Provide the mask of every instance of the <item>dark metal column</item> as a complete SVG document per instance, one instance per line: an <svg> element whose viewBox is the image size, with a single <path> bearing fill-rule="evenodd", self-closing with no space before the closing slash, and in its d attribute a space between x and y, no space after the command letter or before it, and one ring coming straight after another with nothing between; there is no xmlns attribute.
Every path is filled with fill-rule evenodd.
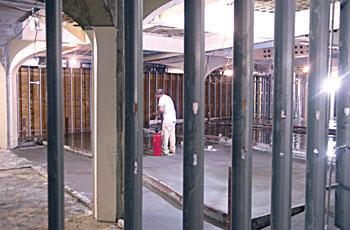
<svg viewBox="0 0 350 230"><path fill-rule="evenodd" d="M124 116L125 110L125 61L124 57L125 53L124 32L124 22L125 24L124 15L124 0L118 0L116 3L117 27L117 31L116 44L117 48L116 85L116 132L117 136L116 145L117 156L116 169L117 176L116 177L116 195L117 193L116 202L116 220L124 218L124 188L125 190L124 174L125 166L124 168L125 152L124 138L125 132Z"/></svg>
<svg viewBox="0 0 350 230"><path fill-rule="evenodd" d="M38 67L39 75L39 121L40 137L41 141L43 137L43 124L42 107L43 103L42 102L42 87L43 89L42 84L42 70L41 66Z"/></svg>
<svg viewBox="0 0 350 230"><path fill-rule="evenodd" d="M58 0L54 1L46 1L46 30L47 60L47 101L48 111L47 115L48 139L48 148L47 152L48 156L48 224L50 230L55 229L64 229L64 187L63 134L63 87L62 64L62 0Z"/></svg>
<svg viewBox="0 0 350 230"><path fill-rule="evenodd" d="M150 81L151 76L151 72L149 70L146 75L147 81L147 101L146 99L147 107L147 124L150 125L151 115L151 95L154 95L152 94L151 93L151 79Z"/></svg>
<svg viewBox="0 0 350 230"><path fill-rule="evenodd" d="M142 39L143 0L129 0L125 2L125 90L125 127L127 127L125 130L125 182L125 198L124 202L125 206L125 230L133 230L142 229L142 179L143 133L143 62Z"/></svg>
<svg viewBox="0 0 350 230"><path fill-rule="evenodd" d="M349 25L350 19L350 0L341 1L340 22L340 33L339 42L340 46L339 49L340 53L339 60L339 73L342 79L342 82L337 97L337 149L338 147L336 166L337 164L336 179L338 185L336 191L336 203L335 222L337 226L343 229L350 229L350 154L350 93L349 89L350 85L350 44L349 46L350 29Z"/></svg>
<svg viewBox="0 0 350 230"><path fill-rule="evenodd" d="M272 162L272 183L271 206L272 214L271 219L272 229L291 229L291 224L292 166L292 137L293 131L292 127L293 115L292 105L293 101L293 58L294 36L295 0L275 0L275 7L274 56L274 93L273 130L272 153L273 157ZM265 94L267 90L265 86Z"/></svg>
<svg viewBox="0 0 350 230"><path fill-rule="evenodd" d="M254 0L236 0L234 6L234 75L232 105L232 115L233 113L232 125L232 206L231 221L232 225L232 229L251 230L251 207L252 173L252 141L253 121L252 117L253 111L253 42Z"/></svg>
<svg viewBox="0 0 350 230"><path fill-rule="evenodd" d="M307 136L306 191L306 204L305 229L323 229L325 222L325 193L327 166L327 152L328 130L328 95L324 93L322 88L324 81L327 77L328 71L328 56L329 24L330 1L318 0L310 0L310 40L309 63L310 68L309 75L308 99Z"/></svg>
<svg viewBox="0 0 350 230"><path fill-rule="evenodd" d="M205 77L204 70L204 0L185 0L185 34L184 38L185 44L184 85L184 162L183 185L183 230L192 230L203 229L203 214L204 160L204 118L205 106L204 99L205 95L204 84Z"/></svg>
<svg viewBox="0 0 350 230"><path fill-rule="evenodd" d="M210 120L211 116L211 76L209 75L207 76L208 80L208 89L207 94L208 94L207 96L208 100L207 105L208 103L208 121Z"/></svg>
<svg viewBox="0 0 350 230"><path fill-rule="evenodd" d="M31 68L30 66L26 67L28 68L28 92L27 96L28 110L27 108L28 118L27 124L28 128L28 133L27 135L30 139L32 135L32 128L31 130L32 125L32 121L31 110L32 112L31 103Z"/></svg>

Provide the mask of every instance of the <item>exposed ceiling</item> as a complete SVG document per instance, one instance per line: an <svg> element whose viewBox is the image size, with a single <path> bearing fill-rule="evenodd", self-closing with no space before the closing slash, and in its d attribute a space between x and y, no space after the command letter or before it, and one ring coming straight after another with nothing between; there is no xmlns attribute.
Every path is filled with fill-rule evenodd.
<svg viewBox="0 0 350 230"><path fill-rule="evenodd" d="M273 0L256 0L255 3L255 10L261 11L264 12L274 12L275 5L275 1ZM305 10L309 8L309 0L296 0L296 10L298 11Z"/></svg>
<svg viewBox="0 0 350 230"><path fill-rule="evenodd" d="M39 10L39 9L44 8L44 3L33 0L0 0L0 47L5 45L15 38L20 36L22 31L22 22L26 19L31 15Z"/></svg>

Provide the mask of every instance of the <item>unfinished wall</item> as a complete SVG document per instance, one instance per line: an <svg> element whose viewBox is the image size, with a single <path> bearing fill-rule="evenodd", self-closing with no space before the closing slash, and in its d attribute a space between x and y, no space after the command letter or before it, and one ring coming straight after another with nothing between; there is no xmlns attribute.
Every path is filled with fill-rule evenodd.
<svg viewBox="0 0 350 230"><path fill-rule="evenodd" d="M19 140L21 141L33 139L33 138L47 135L46 96L46 68L37 67L21 66L18 72L18 99L19 121ZM63 68L64 86L64 122L66 134L70 133L91 132L90 104L91 68Z"/></svg>

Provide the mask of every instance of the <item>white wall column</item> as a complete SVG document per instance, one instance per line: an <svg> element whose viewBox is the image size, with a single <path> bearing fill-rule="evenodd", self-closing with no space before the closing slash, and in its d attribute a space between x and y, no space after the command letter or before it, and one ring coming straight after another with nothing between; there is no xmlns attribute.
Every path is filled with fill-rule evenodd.
<svg viewBox="0 0 350 230"><path fill-rule="evenodd" d="M8 136L7 117L7 102L6 91L7 93L6 84L6 72L3 66L0 63L0 150L3 150L8 148L8 139L7 134Z"/></svg>
<svg viewBox="0 0 350 230"><path fill-rule="evenodd" d="M88 32L92 43L93 51L93 113L92 117L93 121L93 142L94 164L94 217L99 221L115 221L116 215L116 76L116 38L115 40L116 31L114 27L93 27L94 33Z"/></svg>

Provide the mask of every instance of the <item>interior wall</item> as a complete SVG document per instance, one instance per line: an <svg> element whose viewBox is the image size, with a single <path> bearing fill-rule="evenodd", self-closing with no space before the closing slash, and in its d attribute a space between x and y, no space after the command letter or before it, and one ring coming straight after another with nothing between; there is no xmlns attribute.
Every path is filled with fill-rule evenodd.
<svg viewBox="0 0 350 230"><path fill-rule="evenodd" d="M19 133L19 141L32 140L35 138L46 138L47 134L47 116L46 103L47 99L46 88L47 81L46 68L23 66L18 69L18 107L19 117L18 121ZM90 98L91 86L91 68L82 67L80 68L63 68L64 88L64 116L65 134L71 134L76 133L91 132L91 118L90 114L91 104ZM41 88L40 85L40 78L41 80Z"/></svg>
<svg viewBox="0 0 350 230"><path fill-rule="evenodd" d="M4 68L0 63L0 149L7 149L8 147L8 140L7 136L8 134L7 119L7 115L6 88L6 73Z"/></svg>

